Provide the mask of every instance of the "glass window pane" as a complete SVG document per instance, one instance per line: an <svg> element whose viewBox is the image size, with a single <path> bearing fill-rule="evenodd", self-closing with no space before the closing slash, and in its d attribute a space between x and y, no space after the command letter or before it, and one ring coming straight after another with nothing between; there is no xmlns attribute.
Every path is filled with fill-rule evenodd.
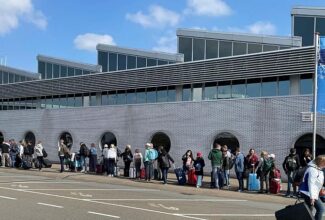
<svg viewBox="0 0 325 220"><path fill-rule="evenodd" d="M217 88L216 83L207 83L206 85L205 83L204 94L204 100L212 100L217 98Z"/></svg>
<svg viewBox="0 0 325 220"><path fill-rule="evenodd" d="M68 106L68 101L66 96L61 96L60 99L60 108L67 108Z"/></svg>
<svg viewBox="0 0 325 220"><path fill-rule="evenodd" d="M98 51L98 64L102 66L102 70L103 72L107 72L108 70L108 52Z"/></svg>
<svg viewBox="0 0 325 220"><path fill-rule="evenodd" d="M75 103L74 97L73 96L69 96L67 100L68 100L68 107L74 107Z"/></svg>
<svg viewBox="0 0 325 220"><path fill-rule="evenodd" d="M262 51L262 45L260 44L248 44L248 54L255 53L263 52Z"/></svg>
<svg viewBox="0 0 325 220"><path fill-rule="evenodd" d="M157 91L157 102L167 102L168 100L167 87L163 87L165 88L158 88Z"/></svg>
<svg viewBox="0 0 325 220"><path fill-rule="evenodd" d="M219 57L224 57L233 55L232 54L232 42L223 41L219 41Z"/></svg>
<svg viewBox="0 0 325 220"><path fill-rule="evenodd" d="M74 76L74 68L70 67L68 67L68 76Z"/></svg>
<svg viewBox="0 0 325 220"><path fill-rule="evenodd" d="M45 68L45 63L41 61L39 61L38 64L38 73L42 74L41 75L41 79L45 79L45 71L46 73Z"/></svg>
<svg viewBox="0 0 325 220"><path fill-rule="evenodd" d="M128 91L127 94L127 104L135 104L136 102L136 95L135 91L131 90L133 91Z"/></svg>
<svg viewBox="0 0 325 220"><path fill-rule="evenodd" d="M55 64L53 64L53 78L59 78L60 72L59 73L60 69L59 65Z"/></svg>
<svg viewBox="0 0 325 220"><path fill-rule="evenodd" d="M3 72L3 84L7 84L9 81L9 76L8 72Z"/></svg>
<svg viewBox="0 0 325 220"><path fill-rule="evenodd" d="M82 75L82 70L80 69L75 69L75 76L79 76Z"/></svg>
<svg viewBox="0 0 325 220"><path fill-rule="evenodd" d="M3 84L3 73L0 69L0 84ZM1 100L0 99L0 101L1 101Z"/></svg>
<svg viewBox="0 0 325 220"><path fill-rule="evenodd" d="M67 75L67 67L65 66L60 66L61 70L60 73L60 77L66 77Z"/></svg>
<svg viewBox="0 0 325 220"><path fill-rule="evenodd" d="M134 56L127 56L127 69L132 69L136 68L136 57Z"/></svg>
<svg viewBox="0 0 325 220"><path fill-rule="evenodd" d="M247 53L247 43L234 42L233 45L233 53L234 57L236 55L242 55Z"/></svg>
<svg viewBox="0 0 325 220"><path fill-rule="evenodd" d="M260 97L261 95L261 86L260 79L254 79L250 80L247 80L246 96L249 97Z"/></svg>
<svg viewBox="0 0 325 220"><path fill-rule="evenodd" d="M316 32L319 32L320 34L320 36L324 36L325 34L325 18L322 18L316 17Z"/></svg>
<svg viewBox="0 0 325 220"><path fill-rule="evenodd" d="M192 101L192 94L191 85L184 85L182 91L182 101Z"/></svg>
<svg viewBox="0 0 325 220"><path fill-rule="evenodd" d="M272 51L278 50L278 46L272 45L263 45L263 52Z"/></svg>
<svg viewBox="0 0 325 220"><path fill-rule="evenodd" d="M14 74L13 73L9 73L9 83L14 83Z"/></svg>
<svg viewBox="0 0 325 220"><path fill-rule="evenodd" d="M203 39L198 39L194 38L193 41L193 60L202 60L204 59L205 47L205 40Z"/></svg>
<svg viewBox="0 0 325 220"><path fill-rule="evenodd" d="M108 104L111 105L115 105L117 102L117 94L116 96L115 91L111 91L110 93L109 91L108 98Z"/></svg>
<svg viewBox="0 0 325 220"><path fill-rule="evenodd" d="M158 65L164 65L168 64L168 61L160 60L158 60Z"/></svg>
<svg viewBox="0 0 325 220"><path fill-rule="evenodd" d="M142 90L138 90L136 94L137 98L136 96L137 103L146 103L146 94L144 89Z"/></svg>
<svg viewBox="0 0 325 220"><path fill-rule="evenodd" d="M137 57L137 68L139 68L146 67L146 58L141 57Z"/></svg>
<svg viewBox="0 0 325 220"><path fill-rule="evenodd" d="M83 70L83 75L87 75L90 74L90 71L87 70Z"/></svg>
<svg viewBox="0 0 325 220"><path fill-rule="evenodd" d="M26 81L26 77L25 76L21 76L21 81L23 81L21 82Z"/></svg>
<svg viewBox="0 0 325 220"><path fill-rule="evenodd" d="M179 49L178 53L180 53L184 54L184 62L192 61L192 38L180 37L179 38Z"/></svg>
<svg viewBox="0 0 325 220"><path fill-rule="evenodd" d="M120 54L118 54L118 70L125 70L126 68L126 55Z"/></svg>
<svg viewBox="0 0 325 220"><path fill-rule="evenodd" d="M93 94L89 96L89 106L97 106L97 101L96 94Z"/></svg>
<svg viewBox="0 0 325 220"><path fill-rule="evenodd" d="M117 69L117 54L115 53L109 53L109 71L116 71Z"/></svg>
<svg viewBox="0 0 325 220"><path fill-rule="evenodd" d="M75 107L82 107L83 105L83 99L81 95L77 95L79 96L75 96Z"/></svg>
<svg viewBox="0 0 325 220"><path fill-rule="evenodd" d="M238 81L233 81L232 84L232 98L245 98L246 94L246 87L245 80L236 80Z"/></svg>
<svg viewBox="0 0 325 220"><path fill-rule="evenodd" d="M156 89L154 88L148 88L147 91L147 103L155 103L156 101Z"/></svg>
<svg viewBox="0 0 325 220"><path fill-rule="evenodd" d="M20 82L21 78L20 79L20 75L15 74L15 78L14 82ZM1 78L0 80L1 81ZM1 85L1 82L0 83Z"/></svg>
<svg viewBox="0 0 325 220"><path fill-rule="evenodd" d="M52 107L52 98L48 97L47 99L46 97L45 106L46 104L46 109L51 109Z"/></svg>
<svg viewBox="0 0 325 220"><path fill-rule="evenodd" d="M117 95L117 99L116 102L117 100L116 104L126 104L126 96L125 91L118 91Z"/></svg>
<svg viewBox="0 0 325 220"><path fill-rule="evenodd" d="M301 36L302 38L302 46L309 46L313 45L314 39L314 17L304 17L294 16L294 36Z"/></svg>
<svg viewBox="0 0 325 220"><path fill-rule="evenodd" d="M266 78L262 79L262 97L272 96L276 96L277 90L277 82L275 77L273 78Z"/></svg>
<svg viewBox="0 0 325 220"><path fill-rule="evenodd" d="M218 56L218 41L214 40L206 40L206 59L217 58Z"/></svg>
<svg viewBox="0 0 325 220"><path fill-rule="evenodd" d="M312 94L313 92L313 82L312 75L310 74L304 74L306 75L301 75L300 78L300 94Z"/></svg>
<svg viewBox="0 0 325 220"><path fill-rule="evenodd" d="M218 85L218 99L232 98L231 97L231 87L230 82L219 82Z"/></svg>
<svg viewBox="0 0 325 220"><path fill-rule="evenodd" d="M46 65L46 77L47 79L51 79L52 77L52 72L53 74L52 68L52 64L48 63Z"/></svg>
<svg viewBox="0 0 325 220"><path fill-rule="evenodd" d="M172 87L168 87L168 102L175 102L176 100L176 91L175 87L171 86Z"/></svg>
<svg viewBox="0 0 325 220"><path fill-rule="evenodd" d="M283 77L279 77L278 86L278 94L279 96L283 96L290 95L290 81L289 76L285 76Z"/></svg>
<svg viewBox="0 0 325 220"><path fill-rule="evenodd" d="M108 95L106 93L102 93L101 96L101 105L108 105L109 104L108 99Z"/></svg>
<svg viewBox="0 0 325 220"><path fill-rule="evenodd" d="M148 57L147 61L147 65L148 67L151 66L156 66L157 64L157 60L155 59L149 59Z"/></svg>

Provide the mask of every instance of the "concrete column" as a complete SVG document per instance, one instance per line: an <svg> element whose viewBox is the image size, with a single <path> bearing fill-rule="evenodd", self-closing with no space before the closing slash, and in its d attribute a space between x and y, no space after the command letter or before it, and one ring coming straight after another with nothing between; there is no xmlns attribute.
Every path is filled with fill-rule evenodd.
<svg viewBox="0 0 325 220"><path fill-rule="evenodd" d="M300 75L294 75L290 76L290 95L299 95L300 91Z"/></svg>

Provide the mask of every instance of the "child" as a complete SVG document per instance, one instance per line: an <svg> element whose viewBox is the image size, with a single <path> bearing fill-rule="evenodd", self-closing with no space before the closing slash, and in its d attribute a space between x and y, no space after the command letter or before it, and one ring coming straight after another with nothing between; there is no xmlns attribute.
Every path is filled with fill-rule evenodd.
<svg viewBox="0 0 325 220"><path fill-rule="evenodd" d="M194 162L195 173L197 177L197 182L196 187L199 188L202 186L203 172L203 168L205 165L205 164L204 160L202 156L203 156L201 152L198 152L197 155L197 157L195 161Z"/></svg>

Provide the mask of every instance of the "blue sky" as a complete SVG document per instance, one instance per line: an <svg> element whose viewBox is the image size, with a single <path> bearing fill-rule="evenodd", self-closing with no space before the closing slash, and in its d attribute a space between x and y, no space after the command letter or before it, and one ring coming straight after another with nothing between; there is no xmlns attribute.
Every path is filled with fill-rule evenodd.
<svg viewBox="0 0 325 220"><path fill-rule="evenodd" d="M291 35L291 19L290 14L292 6L314 6L325 7L325 0L274 0L270 1L252 0L126 0L0 0L0 60L4 61L6 56L7 65L16 68L36 72L37 68L36 55L41 54L86 63L96 64L97 57L95 46L98 42L116 45L122 47L169 52L176 52L176 28L194 28L212 31L241 32L260 34L279 35L287 36Z"/></svg>

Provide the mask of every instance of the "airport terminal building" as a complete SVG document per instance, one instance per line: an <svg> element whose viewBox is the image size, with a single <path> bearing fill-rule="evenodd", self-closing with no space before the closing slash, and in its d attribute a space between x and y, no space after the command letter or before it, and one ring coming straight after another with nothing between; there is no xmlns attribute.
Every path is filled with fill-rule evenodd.
<svg viewBox="0 0 325 220"><path fill-rule="evenodd" d="M1 83L0 88L0 134L6 140L10 138L17 139L42 140L51 160L57 160L57 143L62 137L73 151L79 150L79 142L95 143L102 147L104 143L113 143L122 148L127 144L131 144L133 149L137 148L144 149L145 142L153 142L155 146L163 145L168 148L177 165L181 166L181 157L188 148L195 152L200 151L206 156L214 143L226 144L232 149L239 145L245 155L250 148L255 148L257 152L264 150L275 154L277 163L281 164L291 147L296 147L300 151L307 147L311 148L313 126L310 113L312 104L313 80L315 65L315 47L311 45L304 45L304 35L285 37L210 32L198 30L179 29L177 33L178 41L178 54L159 53L105 45L97 45L98 61L96 65L74 62L42 55L38 57L38 80L19 82ZM292 19L310 17L320 24L318 31L325 33L322 22L325 24L325 9L317 8L317 14L314 8L293 8ZM318 115L317 148L318 153L325 153L325 117ZM294 27L302 27L304 21L300 24L296 19ZM0 74L6 72L5 67L0 66Z"/></svg>

